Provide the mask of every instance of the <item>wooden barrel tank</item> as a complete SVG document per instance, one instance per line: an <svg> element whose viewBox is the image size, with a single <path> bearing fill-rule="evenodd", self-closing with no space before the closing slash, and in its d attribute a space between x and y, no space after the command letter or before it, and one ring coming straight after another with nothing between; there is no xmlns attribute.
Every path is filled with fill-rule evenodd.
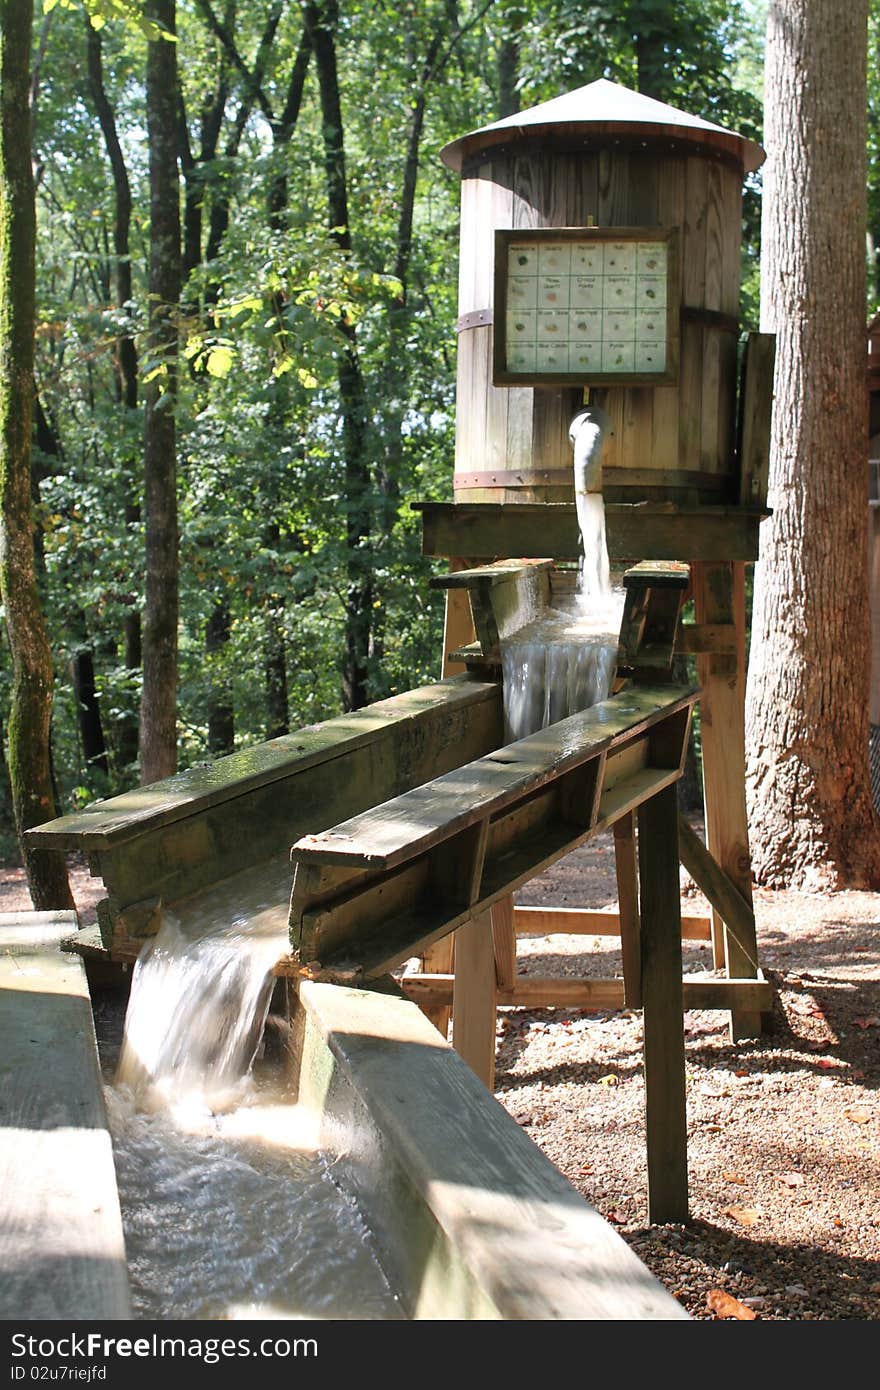
<svg viewBox="0 0 880 1390"><path fill-rule="evenodd" d="M681 302L678 384L593 387L590 398L608 411L613 426L604 448L604 494L609 501L663 500L720 503L739 499L735 431L742 188L744 174L760 166L764 153L752 141L603 80L458 139L441 152L447 166L462 172L455 493L461 502L564 502L573 500L572 452L568 440L569 422L583 399L583 386L493 386L495 231L506 228L613 227L678 228Z"/></svg>

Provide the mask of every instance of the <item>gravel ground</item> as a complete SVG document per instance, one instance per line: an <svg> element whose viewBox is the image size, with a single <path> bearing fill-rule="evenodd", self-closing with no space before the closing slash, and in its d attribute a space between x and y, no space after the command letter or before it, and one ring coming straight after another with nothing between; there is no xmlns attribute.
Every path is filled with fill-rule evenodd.
<svg viewBox="0 0 880 1390"><path fill-rule="evenodd" d="M575 1010L499 1010L497 1097L587 1199L603 1213L693 1316L799 1320L875 1319L880 1316L880 1100L880 895L854 892L821 895L757 891L756 906L762 967L777 989L772 1032L761 1038L731 1045L722 1013L696 1011L685 1013L691 1222L684 1226L647 1227L640 1013L591 1013ZM518 900L536 905L605 906L615 902L612 843L608 836L597 838L527 886ZM556 936L521 939L520 970L532 973L614 975L621 971L614 939ZM94 919L94 903L102 890L81 865L73 864L72 883L83 923ZM29 908L19 869L0 869L0 911ZM685 943L685 970L706 970L709 946ZM685 883L687 910L697 912L706 906Z"/></svg>
<svg viewBox="0 0 880 1390"><path fill-rule="evenodd" d="M755 901L762 968L777 990L771 1032L759 1039L731 1044L723 1014L704 1010L685 1013L690 1202L691 1220L686 1226L647 1227L641 1013L589 1013L574 1010L500 1011L496 1089L501 1102L589 1201L611 1222L694 1317L781 1320L873 1319L880 1316L880 1101L880 895L850 892L823 895L758 891ZM522 903L594 907L614 904L615 894L611 837L601 837L557 865L518 895ZM520 969L535 974L615 975L622 967L614 939L554 936L520 940ZM709 969L709 945L685 942L684 971ZM687 911L702 912L708 906L685 881Z"/></svg>

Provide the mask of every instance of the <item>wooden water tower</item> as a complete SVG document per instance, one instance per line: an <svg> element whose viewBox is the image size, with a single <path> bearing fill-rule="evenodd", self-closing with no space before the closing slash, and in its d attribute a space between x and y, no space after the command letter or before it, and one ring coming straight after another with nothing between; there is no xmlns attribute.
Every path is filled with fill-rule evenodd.
<svg viewBox="0 0 880 1390"><path fill-rule="evenodd" d="M773 339L752 333L738 368L742 180L763 162L763 150L747 138L603 80L454 140L440 157L462 176L455 474L453 504L422 503L425 553L450 558L453 570L514 556L573 561L579 552L569 425L585 394L611 418L603 452L603 488L611 563L668 559L689 562L696 615L680 649L697 657L708 851L684 822L681 829L682 860L712 902L714 963L726 973L734 1037L760 1032L759 981L744 789L745 564L756 559L766 496ZM444 671L462 669L450 656L473 635L462 589L448 590Z"/></svg>

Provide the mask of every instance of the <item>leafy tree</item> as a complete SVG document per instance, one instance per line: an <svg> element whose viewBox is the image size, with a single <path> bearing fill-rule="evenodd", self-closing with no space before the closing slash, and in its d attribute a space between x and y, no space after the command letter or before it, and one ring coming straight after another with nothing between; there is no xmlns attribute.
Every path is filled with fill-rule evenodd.
<svg viewBox="0 0 880 1390"><path fill-rule="evenodd" d="M35 220L29 101L32 6L29 0L0 0L0 579L13 672L8 738L8 762L16 826L20 839L24 831L53 817L55 811L49 759L49 732L52 697L52 659L36 585L30 472L33 393L35 258ZM30 894L35 908L70 908L73 903L62 858L52 851L34 850L21 841Z"/></svg>

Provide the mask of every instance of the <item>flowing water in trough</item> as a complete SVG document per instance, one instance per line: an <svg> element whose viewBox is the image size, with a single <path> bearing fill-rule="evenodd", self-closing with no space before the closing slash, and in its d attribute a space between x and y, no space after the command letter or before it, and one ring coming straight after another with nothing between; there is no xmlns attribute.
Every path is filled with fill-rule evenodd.
<svg viewBox="0 0 880 1390"><path fill-rule="evenodd" d="M285 859L239 874L166 915L161 931L144 950L135 968L117 1076L107 1095L123 1215L135 1316L146 1319L327 1318L386 1319L404 1316L373 1255L368 1232L355 1207L333 1183L331 1167L319 1153L313 1119L291 1102L281 1063L259 1055L272 991L271 965L286 951L290 863Z"/></svg>
<svg viewBox="0 0 880 1390"><path fill-rule="evenodd" d="M569 603L549 608L501 642L505 735L508 742L519 739L608 698L614 677L623 594L611 588L605 532L604 504L600 493L579 496L578 517L581 530L583 555L577 588Z"/></svg>

